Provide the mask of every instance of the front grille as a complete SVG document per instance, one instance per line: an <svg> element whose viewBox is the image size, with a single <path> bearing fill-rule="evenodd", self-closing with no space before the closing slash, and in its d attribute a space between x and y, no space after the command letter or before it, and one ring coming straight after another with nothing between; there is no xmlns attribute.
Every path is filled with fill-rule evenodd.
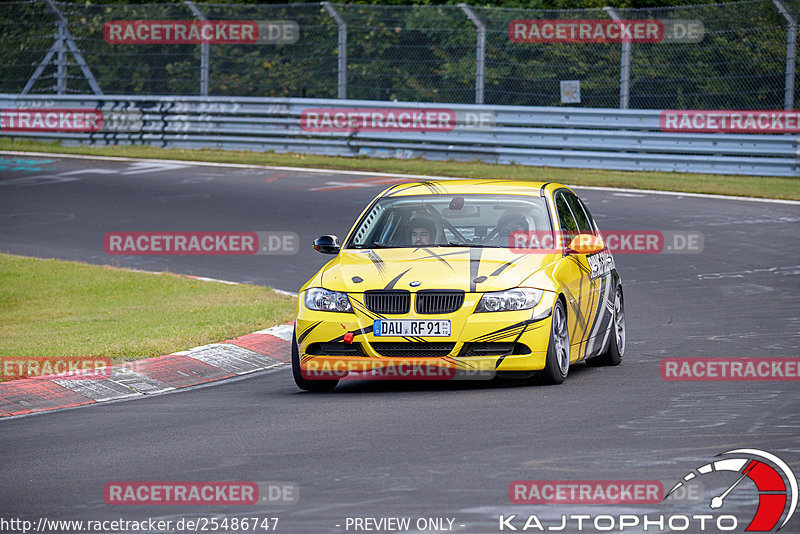
<svg viewBox="0 0 800 534"><path fill-rule="evenodd" d="M360 343L355 343L349 344L342 342L324 342L322 343L313 343L308 346L306 350L306 354L315 355L342 356L365 356Z"/></svg>
<svg viewBox="0 0 800 534"><path fill-rule="evenodd" d="M459 353L459 356L500 356L512 354L515 348L515 342L475 342L473 343L465 343Z"/></svg>
<svg viewBox="0 0 800 534"><path fill-rule="evenodd" d="M374 350L382 356L391 357L443 357L448 355L453 349L456 343L440 342L428 342L424 343L416 342L374 342L370 344Z"/></svg>
<svg viewBox="0 0 800 534"><path fill-rule="evenodd" d="M366 308L374 313L383 314L407 314L410 309L410 303L411 299L409 291L403 290L370 290L365 292L364 301Z"/></svg>
<svg viewBox="0 0 800 534"><path fill-rule="evenodd" d="M456 290L422 290L417 292L415 304L415 309L418 314L443 314L452 313L460 309L464 301L464 292Z"/></svg>

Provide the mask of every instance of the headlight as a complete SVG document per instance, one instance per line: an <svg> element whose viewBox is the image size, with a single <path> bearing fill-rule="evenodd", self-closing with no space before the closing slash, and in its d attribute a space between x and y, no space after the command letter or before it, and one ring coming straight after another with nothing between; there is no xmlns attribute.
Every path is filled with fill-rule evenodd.
<svg viewBox="0 0 800 534"><path fill-rule="evenodd" d="M543 294L542 290L530 288L518 288L504 291L492 292L484 294L478 304L476 312L512 311L530 309L536 306L540 301Z"/></svg>
<svg viewBox="0 0 800 534"><path fill-rule="evenodd" d="M307 309L314 310L352 313L353 311L350 303L347 294L342 292L332 291L321 288L312 288L307 290L306 289L304 301Z"/></svg>

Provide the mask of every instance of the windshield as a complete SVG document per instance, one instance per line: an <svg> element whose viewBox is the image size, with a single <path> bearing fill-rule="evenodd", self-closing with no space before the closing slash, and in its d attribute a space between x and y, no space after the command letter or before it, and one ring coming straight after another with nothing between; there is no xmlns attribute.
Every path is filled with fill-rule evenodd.
<svg viewBox="0 0 800 534"><path fill-rule="evenodd" d="M544 198L512 195L421 195L417 196L391 197L380 199L359 222L346 248L396 248L430 246L457 246L509 248L509 237L512 232L553 232Z"/></svg>

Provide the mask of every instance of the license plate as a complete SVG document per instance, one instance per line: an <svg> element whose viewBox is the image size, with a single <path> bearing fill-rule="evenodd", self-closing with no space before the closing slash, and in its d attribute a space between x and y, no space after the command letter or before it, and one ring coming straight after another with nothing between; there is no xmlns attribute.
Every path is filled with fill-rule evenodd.
<svg viewBox="0 0 800 534"><path fill-rule="evenodd" d="M399 320L379 319L374 321L373 334L380 337L391 336L409 336L442 337L450 336L450 320Z"/></svg>

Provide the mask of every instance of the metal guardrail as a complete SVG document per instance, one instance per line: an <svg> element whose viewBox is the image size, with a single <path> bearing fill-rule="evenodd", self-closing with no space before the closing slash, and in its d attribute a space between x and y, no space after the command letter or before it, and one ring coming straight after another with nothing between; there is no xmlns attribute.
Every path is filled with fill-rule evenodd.
<svg viewBox="0 0 800 534"><path fill-rule="evenodd" d="M170 148L208 148L301 153L342 156L364 156L466 161L479 160L491 163L576 168L685 172L800 177L800 139L797 134L672 133L660 130L660 111L574 108L455 105L341 100L267 98L198 97L16 95L0 94L0 108L5 114L16 109L33 110L96 110L102 114L102 126L95 131L60 131L43 127L41 131L13 131L7 118L0 128L0 136L61 141L65 144L119 145L142 144ZM445 110L454 118L452 131L411 131L407 129L385 131L310 131L302 126L302 113L315 109L406 111Z"/></svg>

